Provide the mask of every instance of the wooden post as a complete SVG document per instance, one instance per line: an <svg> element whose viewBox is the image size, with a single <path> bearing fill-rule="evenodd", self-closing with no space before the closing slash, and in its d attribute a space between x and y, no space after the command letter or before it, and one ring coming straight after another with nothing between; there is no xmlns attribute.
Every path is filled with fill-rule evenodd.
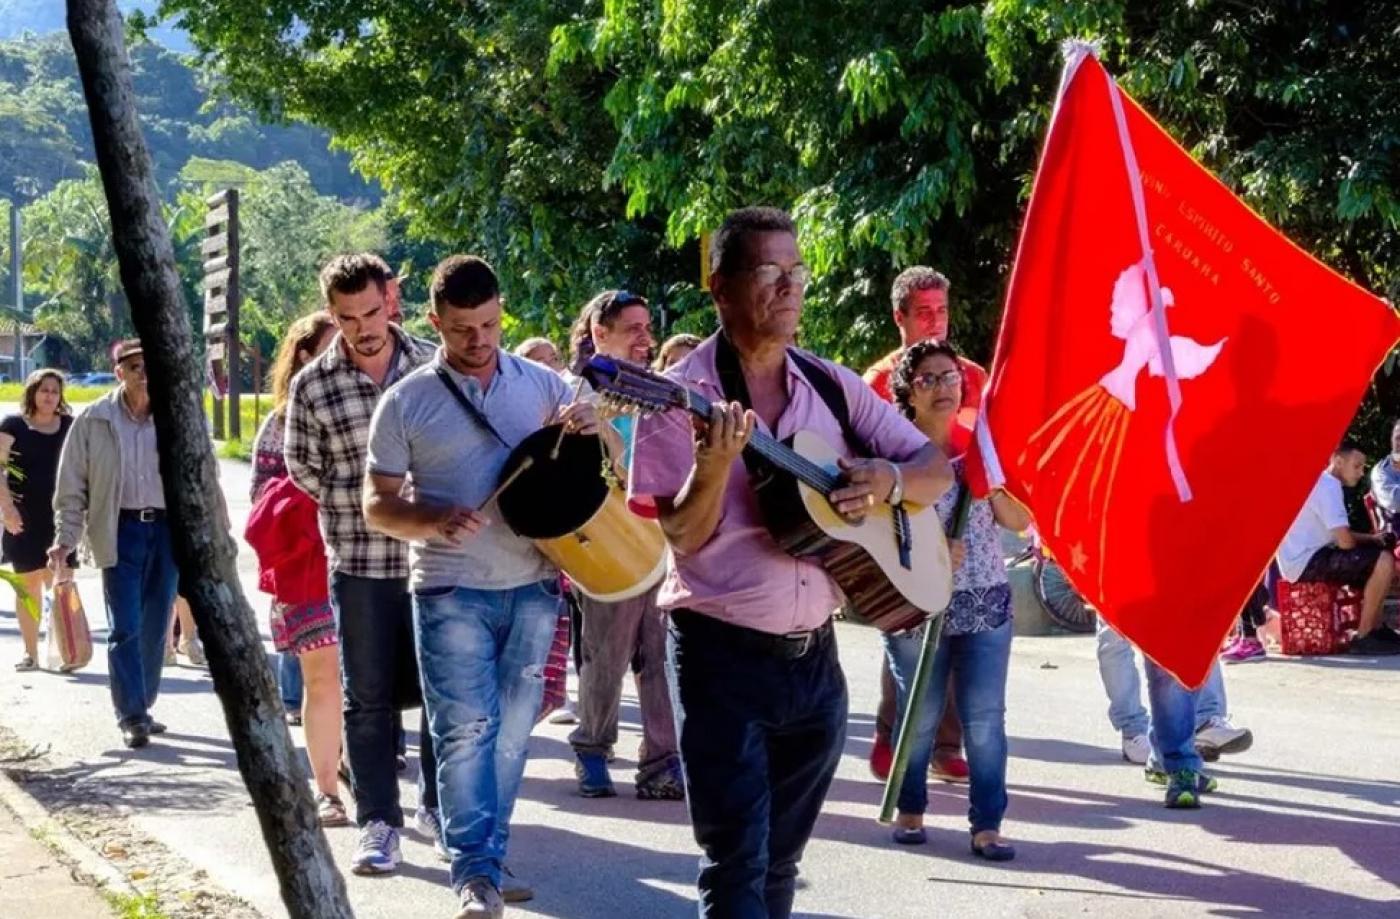
<svg viewBox="0 0 1400 919"><path fill-rule="evenodd" d="M268 664L254 614L240 588L232 539L201 406L202 376L149 153L141 132L122 21L113 0L67 0L68 25L90 117L95 152L107 201L122 282L145 353L171 538L181 586L195 616L243 780L249 790L285 906L293 919L351 919L345 887L318 823L306 773L290 738L276 684Z"/></svg>
<svg viewBox="0 0 1400 919"><path fill-rule="evenodd" d="M230 188L216 193L205 200L208 211L205 218L206 236L201 244L204 274L206 355L215 378L221 375L227 382L227 426L224 419L225 400L214 394L214 438L225 439L241 440L241 348L239 344L239 308L241 303L239 238L240 232L238 190Z"/></svg>

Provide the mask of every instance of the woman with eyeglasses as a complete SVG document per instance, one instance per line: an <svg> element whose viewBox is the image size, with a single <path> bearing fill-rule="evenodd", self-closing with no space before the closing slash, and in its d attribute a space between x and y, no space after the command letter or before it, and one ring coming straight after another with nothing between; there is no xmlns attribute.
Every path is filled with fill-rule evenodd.
<svg viewBox="0 0 1400 919"><path fill-rule="evenodd" d="M1007 803L1006 772L1005 692L1012 632L1011 594L997 526L1019 531L1031 523L1025 510L1001 490L986 499L973 499L962 538L949 541L954 568L953 595L943 619L943 627L898 804L894 842L909 845L925 843L924 814L927 807L927 771L934 732L950 685L962 724L970 775L969 794L972 853L991 861L1014 859L1015 849L1001 838L1000 829ZM896 404L934 444L949 455L963 452L954 442L955 432L967 431L955 423L964 385L955 348L945 343L924 341L907 349L893 375L892 386ZM921 628L905 634L884 636L885 651L896 682L899 719L903 717L923 641ZM962 489L968 487L962 460L953 460L958 482L934 506L947 527Z"/></svg>

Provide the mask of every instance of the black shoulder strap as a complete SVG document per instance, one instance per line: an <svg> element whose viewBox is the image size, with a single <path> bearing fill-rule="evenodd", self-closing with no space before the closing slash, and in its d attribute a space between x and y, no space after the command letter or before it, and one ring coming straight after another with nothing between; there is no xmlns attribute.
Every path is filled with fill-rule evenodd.
<svg viewBox="0 0 1400 919"><path fill-rule="evenodd" d="M871 455L867 445L854 431L844 390L838 381L823 367L795 348L789 348L788 352L804 376L817 392L839 424L848 446L859 456L867 456Z"/></svg>
<svg viewBox="0 0 1400 919"><path fill-rule="evenodd" d="M737 355L724 332L720 331L717 335L715 361L721 387L725 399L731 402L737 402L746 409L753 409L751 397L740 367ZM746 448L741 455L751 476L761 476L770 470L768 464L753 450Z"/></svg>
<svg viewBox="0 0 1400 919"><path fill-rule="evenodd" d="M513 450L515 446L505 439L478 408L462 393L458 385L445 368L440 366L436 368L436 375L465 411L475 422L488 431L509 450Z"/></svg>
<svg viewBox="0 0 1400 919"><path fill-rule="evenodd" d="M864 441L854 432L844 391L838 381L820 365L796 349L789 348L788 352L794 362L838 422L848 446L859 456L870 455ZM737 355L725 334L721 331L717 336L715 361L725 399L739 403L746 408L752 408L751 398L739 364ZM752 473L761 459L746 449L744 457Z"/></svg>

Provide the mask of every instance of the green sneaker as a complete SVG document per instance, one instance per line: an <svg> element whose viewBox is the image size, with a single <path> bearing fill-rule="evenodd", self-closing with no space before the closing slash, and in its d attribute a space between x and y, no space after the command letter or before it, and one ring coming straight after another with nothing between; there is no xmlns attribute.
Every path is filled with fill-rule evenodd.
<svg viewBox="0 0 1400 919"><path fill-rule="evenodd" d="M1190 770L1181 770L1170 776L1165 797L1165 806L1170 809L1199 809L1201 796L1206 793L1214 792L1219 785L1213 777Z"/></svg>
<svg viewBox="0 0 1400 919"><path fill-rule="evenodd" d="M1154 762L1144 768L1144 777L1147 782L1164 786L1169 785L1169 774ZM1216 778L1203 772L1197 772L1197 793L1214 793L1219 786Z"/></svg>

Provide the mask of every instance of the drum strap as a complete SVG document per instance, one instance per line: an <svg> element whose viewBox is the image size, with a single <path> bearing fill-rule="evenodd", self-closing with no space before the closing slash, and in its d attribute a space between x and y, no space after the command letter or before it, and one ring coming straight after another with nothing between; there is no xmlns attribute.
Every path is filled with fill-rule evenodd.
<svg viewBox="0 0 1400 919"><path fill-rule="evenodd" d="M482 411L469 400L445 368L439 366L436 370L436 374L443 384L458 402L469 416L479 425L488 431L509 450L513 450L515 445L506 440L490 422Z"/></svg>

